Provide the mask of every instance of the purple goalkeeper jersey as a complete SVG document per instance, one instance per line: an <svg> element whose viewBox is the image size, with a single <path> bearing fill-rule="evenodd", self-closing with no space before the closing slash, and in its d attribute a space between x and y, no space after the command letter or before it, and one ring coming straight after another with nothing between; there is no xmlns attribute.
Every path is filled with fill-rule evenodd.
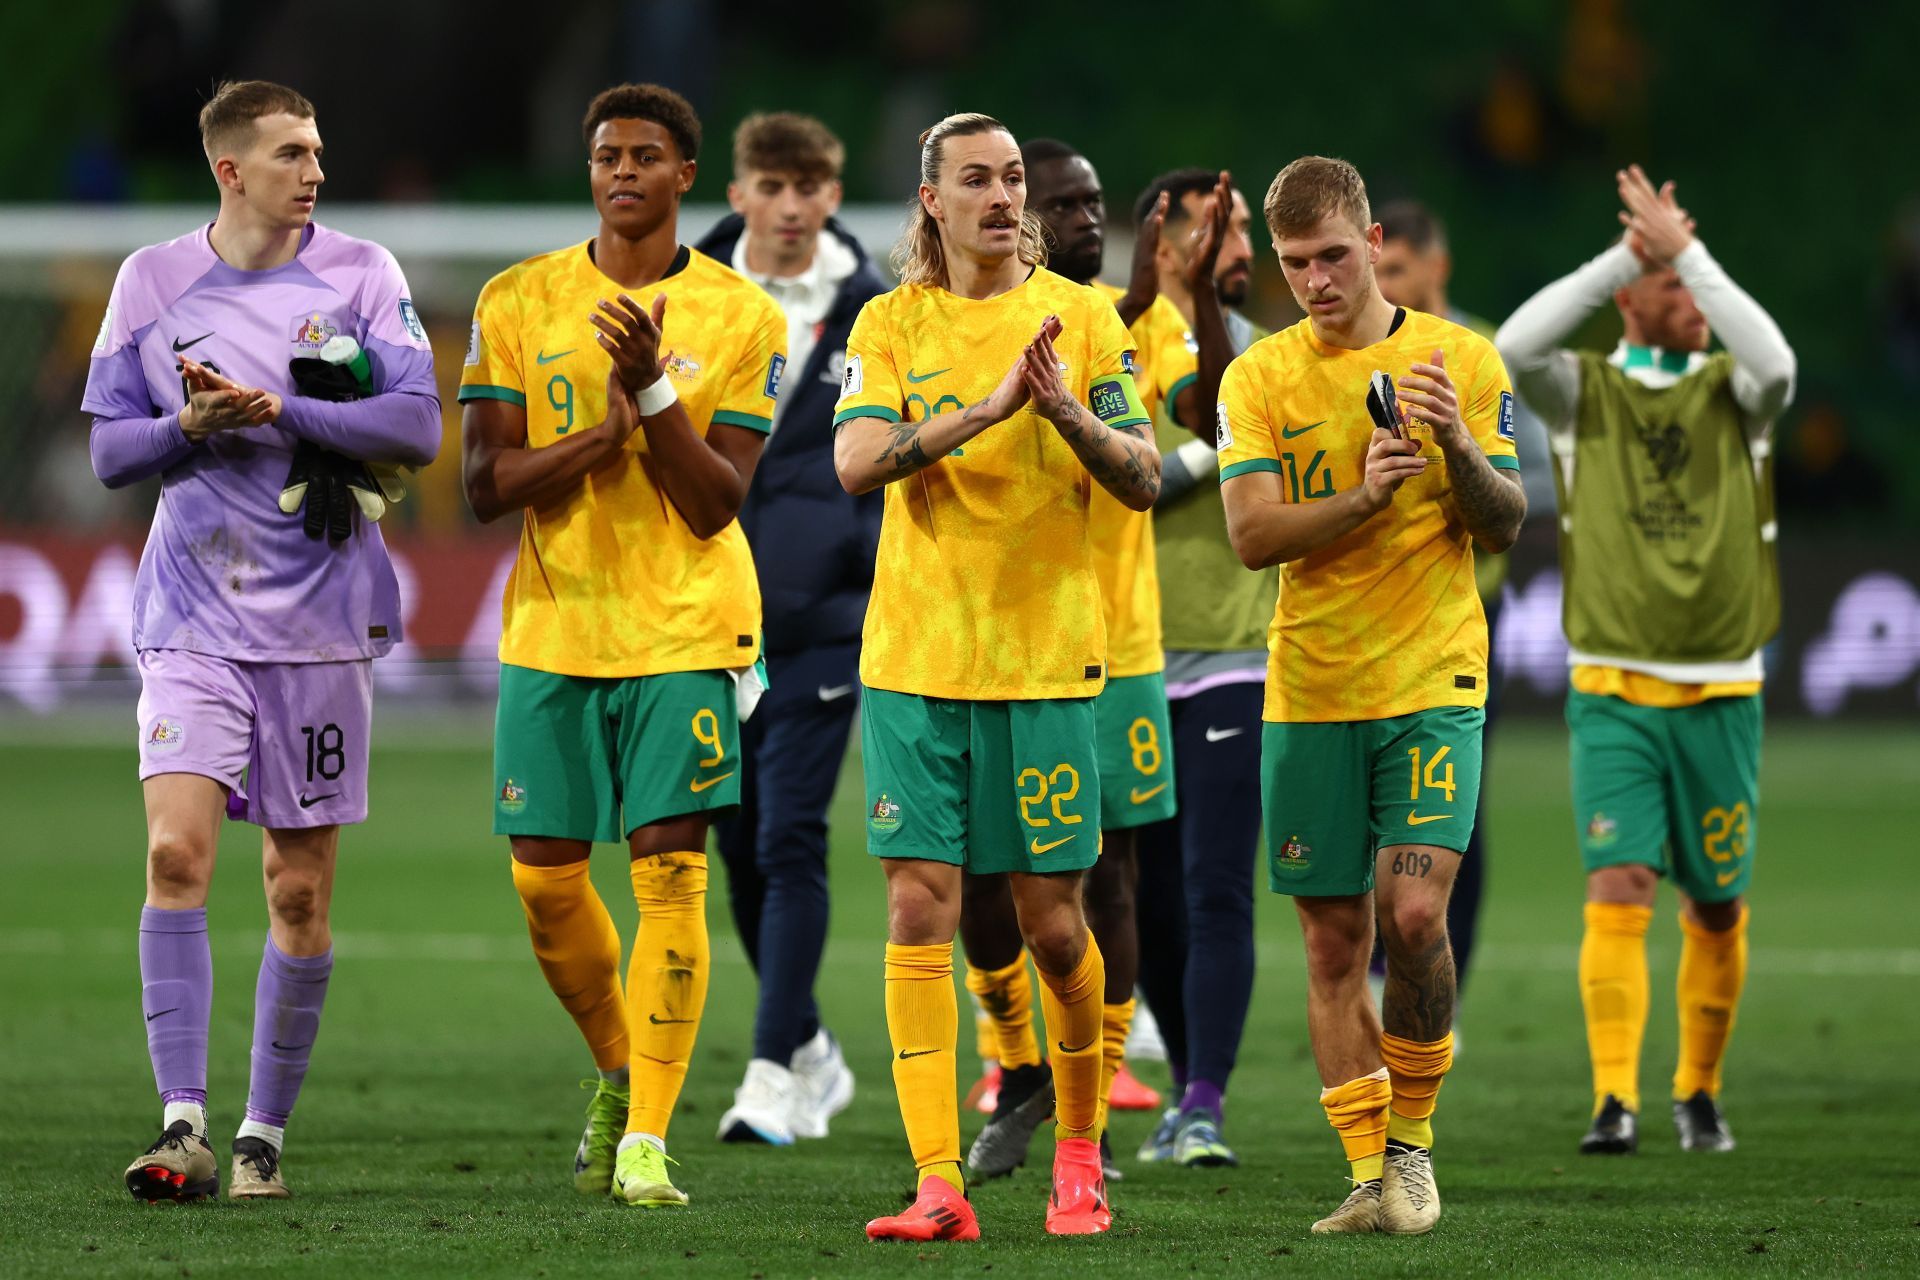
<svg viewBox="0 0 1920 1280"><path fill-rule="evenodd" d="M209 244L209 227L130 255L120 269L92 357L82 409L93 416L92 454L96 473L111 488L160 474L163 488L134 584L133 639L136 650L181 649L238 660L293 663L356 660L385 654L401 635L397 582L377 525L355 514L353 534L339 547L304 535L301 514L283 514L277 502L301 439L364 461L425 465L436 454L442 430L431 352L398 264L384 248L310 223L295 258L278 268L248 272L223 263ZM183 354L238 382L282 396L284 411L272 425L217 433L195 445L178 425L186 394L177 360ZM335 333L353 336L370 357L375 395L341 404L294 396L288 361L313 356Z"/></svg>

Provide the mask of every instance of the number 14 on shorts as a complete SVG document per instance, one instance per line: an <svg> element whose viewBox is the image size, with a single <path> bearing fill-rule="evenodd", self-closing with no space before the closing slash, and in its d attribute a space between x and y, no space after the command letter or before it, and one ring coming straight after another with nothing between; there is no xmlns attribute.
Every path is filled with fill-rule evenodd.
<svg viewBox="0 0 1920 1280"><path fill-rule="evenodd" d="M1450 818L1451 812L1420 814L1418 807L1423 791L1443 793L1445 805L1452 805L1456 790L1453 765L1447 758L1452 749L1444 744L1428 754L1418 747L1409 748L1407 754L1410 760L1410 799L1415 807L1408 812L1407 825L1418 826Z"/></svg>

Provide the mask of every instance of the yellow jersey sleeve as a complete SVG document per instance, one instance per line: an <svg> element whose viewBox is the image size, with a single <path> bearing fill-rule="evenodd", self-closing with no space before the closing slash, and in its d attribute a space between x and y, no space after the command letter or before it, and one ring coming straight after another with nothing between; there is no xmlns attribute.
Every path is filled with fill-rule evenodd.
<svg viewBox="0 0 1920 1280"><path fill-rule="evenodd" d="M1173 419L1177 397L1197 380L1197 346L1183 317L1172 303L1163 296L1157 299L1149 313L1164 313L1157 318L1153 331L1154 345L1147 357L1157 399L1167 406L1167 416Z"/></svg>
<svg viewBox="0 0 1920 1280"><path fill-rule="evenodd" d="M461 402L477 399L499 399L525 408L526 403L525 384L521 370L520 333L521 302L510 271L494 277L482 291L475 307L458 395Z"/></svg>
<svg viewBox="0 0 1920 1280"><path fill-rule="evenodd" d="M1089 372L1088 407L1110 429L1142 428L1151 433L1151 419L1141 402L1134 378L1134 347L1132 335L1120 321L1117 312L1095 294L1097 304L1090 309L1093 327L1090 339L1091 366Z"/></svg>
<svg viewBox="0 0 1920 1280"><path fill-rule="evenodd" d="M854 417L872 416L894 423L900 422L905 401L904 389L895 362L886 306L893 294L885 294L864 304L849 335L840 397L837 401L833 421L835 428Z"/></svg>
<svg viewBox="0 0 1920 1280"><path fill-rule="evenodd" d="M729 371L710 419L710 425L732 425L765 434L770 432L781 378L786 364L787 333L784 315L769 299L742 357Z"/></svg>
<svg viewBox="0 0 1920 1280"><path fill-rule="evenodd" d="M1463 371L1466 379L1457 383L1462 418L1472 436L1495 467L1517 471L1519 467L1515 437L1513 388L1497 350L1482 338L1470 349L1471 357Z"/></svg>
<svg viewBox="0 0 1920 1280"><path fill-rule="evenodd" d="M1216 445L1222 482L1243 474L1258 471L1281 472L1281 467L1272 424L1267 413L1267 397L1252 356L1257 347L1231 361L1223 375L1216 407L1217 425Z"/></svg>

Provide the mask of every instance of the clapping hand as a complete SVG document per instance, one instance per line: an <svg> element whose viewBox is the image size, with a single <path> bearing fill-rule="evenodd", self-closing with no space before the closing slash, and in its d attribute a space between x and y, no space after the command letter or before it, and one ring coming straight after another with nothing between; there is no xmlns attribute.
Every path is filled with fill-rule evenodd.
<svg viewBox="0 0 1920 1280"><path fill-rule="evenodd" d="M1636 164L1616 174L1619 195L1625 208L1618 215L1621 223L1627 230L1626 244L1643 263L1666 267L1694 240L1695 221L1676 203L1674 182L1668 181L1656 191L1643 169Z"/></svg>
<svg viewBox="0 0 1920 1280"><path fill-rule="evenodd" d="M280 397L260 389L243 387L208 367L182 355L178 363L188 391L187 402L180 415L181 428L191 442L198 443L215 433L268 424L276 420L283 408Z"/></svg>

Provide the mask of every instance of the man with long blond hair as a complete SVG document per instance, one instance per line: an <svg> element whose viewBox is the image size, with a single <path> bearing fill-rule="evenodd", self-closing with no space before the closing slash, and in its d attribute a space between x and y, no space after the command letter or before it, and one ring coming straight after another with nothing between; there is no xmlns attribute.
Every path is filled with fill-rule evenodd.
<svg viewBox="0 0 1920 1280"><path fill-rule="evenodd" d="M952 115L922 135L919 195L896 257L902 285L865 305L850 337L836 422L835 468L849 492L886 489L882 533L862 648L862 733L870 852L885 860L890 924L884 979L895 1083L917 1171L917 1199L905 1212L869 1222L870 1239L978 1239L960 1165L952 943L960 917L962 874L1008 872L1023 936L1040 974L1057 1090L1056 1152L1046 1228L1054 1234L1102 1233L1111 1223L1097 1144L1104 969L1081 908L1083 874L1098 856L1100 801L1092 701L1106 683L1107 643L1087 521L1094 482L1135 510L1150 507L1159 488L1159 458L1133 382L1131 342L1109 300L1046 270L1041 226L1027 209L1023 158L1009 130L988 115Z"/></svg>

